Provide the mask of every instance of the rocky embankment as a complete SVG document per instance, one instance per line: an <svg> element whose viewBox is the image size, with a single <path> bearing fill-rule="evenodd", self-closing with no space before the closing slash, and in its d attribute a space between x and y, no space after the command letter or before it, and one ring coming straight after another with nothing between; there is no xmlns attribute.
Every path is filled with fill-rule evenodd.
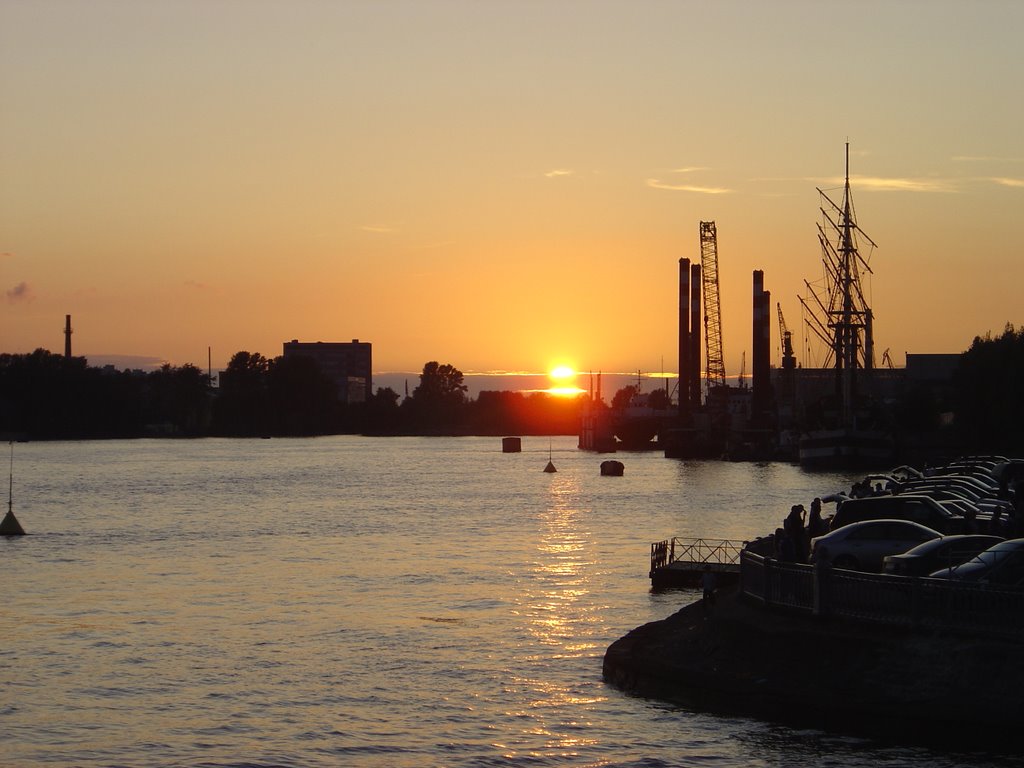
<svg viewBox="0 0 1024 768"><path fill-rule="evenodd" d="M609 646L604 657L604 680L632 694L680 703L694 709L753 716L832 731L888 736L904 740L986 746L1018 740L1019 703L1024 695L1024 644L919 631L774 612L745 600L734 590L720 594L715 610L706 618L699 601L664 620L641 626Z"/></svg>

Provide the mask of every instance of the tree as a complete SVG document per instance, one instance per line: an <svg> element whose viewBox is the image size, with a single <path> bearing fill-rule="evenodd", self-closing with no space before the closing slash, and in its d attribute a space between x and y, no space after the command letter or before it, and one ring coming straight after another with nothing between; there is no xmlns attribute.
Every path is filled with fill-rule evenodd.
<svg viewBox="0 0 1024 768"><path fill-rule="evenodd" d="M159 370L149 374L147 383L150 394L149 423L169 424L174 434L197 434L206 430L210 392L209 388L210 380L208 375L192 364L175 367L165 363Z"/></svg>
<svg viewBox="0 0 1024 768"><path fill-rule="evenodd" d="M400 431L400 423L399 394L389 386L380 388L363 403L350 406L349 410L352 415L350 426L365 434L393 434Z"/></svg>
<svg viewBox="0 0 1024 768"><path fill-rule="evenodd" d="M637 387L633 385L629 385L618 390L614 396L612 402L611 407L616 410L624 410L630 403L630 402L637 393Z"/></svg>
<svg viewBox="0 0 1024 768"><path fill-rule="evenodd" d="M649 407L655 410L665 410L670 407L671 402L666 388L659 388L654 390L649 394L647 403Z"/></svg>
<svg viewBox="0 0 1024 768"><path fill-rule="evenodd" d="M986 452L1018 450L1024 445L1024 401L1020 394L1024 389L1024 329L1018 332L1008 323L1001 336L993 338L988 333L984 338L976 337L971 346L962 356L955 377L956 404L955 409L957 427L969 448Z"/></svg>
<svg viewBox="0 0 1024 768"><path fill-rule="evenodd" d="M435 404L462 404L465 400L465 393L469 388L463 384L464 374L456 368L449 364L442 365L434 360L425 364L420 377L420 383L413 392L412 397L426 403Z"/></svg>
<svg viewBox="0 0 1024 768"><path fill-rule="evenodd" d="M303 435L325 434L334 432L337 424L338 400L335 384L323 371L314 358L298 355L286 357L279 357L270 362L267 375L268 393L274 434Z"/></svg>
<svg viewBox="0 0 1024 768"><path fill-rule="evenodd" d="M270 361L258 353L241 351L234 354L220 379L220 391L216 406L214 423L217 434L239 436L252 436L266 433L269 422L269 388L268 377Z"/></svg>
<svg viewBox="0 0 1024 768"><path fill-rule="evenodd" d="M464 374L453 366L432 361L425 364L420 377L420 384L416 387L411 396L403 405L403 411L409 415L413 425L429 427L434 429L445 428L451 430L459 423L466 401L465 393L469 388L463 384Z"/></svg>

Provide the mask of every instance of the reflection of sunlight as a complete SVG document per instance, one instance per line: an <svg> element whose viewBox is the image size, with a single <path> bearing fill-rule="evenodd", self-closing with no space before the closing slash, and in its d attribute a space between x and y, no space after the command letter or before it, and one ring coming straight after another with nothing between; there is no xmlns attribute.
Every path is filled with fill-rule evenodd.
<svg viewBox="0 0 1024 768"><path fill-rule="evenodd" d="M523 736L530 747L521 749L515 737L501 747L508 760L578 758L581 751L599 743L596 738L585 735L587 711L606 699L598 695L602 689L583 684L577 678L550 674L551 666L577 663L600 654L598 639L603 637L600 608L591 597L591 584L595 570L593 534L589 527L588 509L582 507L580 480L571 473L567 472L550 478L546 507L536 514L537 534L532 566L519 597L519 611L525 620L526 641L519 657L519 664L506 683L506 692L517 708L506 713L513 720L523 720Z"/></svg>
<svg viewBox="0 0 1024 768"><path fill-rule="evenodd" d="M539 589L528 596L527 612L530 617L530 632L542 645L579 646L578 626L590 620L585 611L580 612L579 601L589 593L586 570L593 562L587 558L586 551L590 536L589 531L581 530L580 489L578 479L567 473L551 480L547 510L540 516L541 534L537 547L539 556L535 564L534 576Z"/></svg>

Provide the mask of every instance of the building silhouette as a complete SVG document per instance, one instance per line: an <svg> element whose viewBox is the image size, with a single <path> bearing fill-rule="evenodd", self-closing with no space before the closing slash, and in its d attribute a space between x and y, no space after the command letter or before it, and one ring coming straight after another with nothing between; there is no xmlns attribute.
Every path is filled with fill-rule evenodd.
<svg viewBox="0 0 1024 768"><path fill-rule="evenodd" d="M339 401L346 403L363 403L372 392L372 344L354 339L350 342L302 342L295 340L283 343L283 358L296 357L307 357L313 359L324 373L336 384Z"/></svg>

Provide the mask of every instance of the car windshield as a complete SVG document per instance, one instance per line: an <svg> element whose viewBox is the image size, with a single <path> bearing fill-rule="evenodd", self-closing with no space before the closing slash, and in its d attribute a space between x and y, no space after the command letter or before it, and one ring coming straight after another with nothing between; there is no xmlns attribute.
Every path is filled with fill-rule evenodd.
<svg viewBox="0 0 1024 768"><path fill-rule="evenodd" d="M1020 549L1020 543L1014 543L1011 547L1004 544L997 545L980 553L970 562L983 564L990 567Z"/></svg>

